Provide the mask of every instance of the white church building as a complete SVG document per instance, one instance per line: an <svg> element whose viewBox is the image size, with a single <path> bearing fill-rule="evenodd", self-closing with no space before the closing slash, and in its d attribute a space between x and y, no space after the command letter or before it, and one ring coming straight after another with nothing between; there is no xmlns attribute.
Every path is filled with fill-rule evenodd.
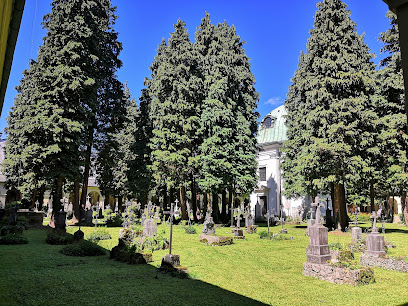
<svg viewBox="0 0 408 306"><path fill-rule="evenodd" d="M297 217L300 205L306 210L313 201L310 197L304 197L297 199L286 199L283 194L283 184L280 167L280 150L283 143L287 140L286 136L287 128L285 124L285 115L287 114L284 105L282 105L273 110L263 118L259 127L257 136L258 150L258 172L259 180L255 190L250 196L250 201L251 209L257 219L263 216L270 210L275 215L279 216L282 209L284 215Z"/></svg>

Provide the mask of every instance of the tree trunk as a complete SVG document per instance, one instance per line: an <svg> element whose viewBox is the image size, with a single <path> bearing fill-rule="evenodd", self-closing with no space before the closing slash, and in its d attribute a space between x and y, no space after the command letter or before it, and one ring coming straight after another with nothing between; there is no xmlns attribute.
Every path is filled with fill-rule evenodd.
<svg viewBox="0 0 408 306"><path fill-rule="evenodd" d="M214 222L216 223L219 223L219 202L218 193L216 192L213 193L212 206Z"/></svg>
<svg viewBox="0 0 408 306"><path fill-rule="evenodd" d="M208 205L208 201L207 194L204 194L203 197L203 219L202 217L203 222L204 222L207 211Z"/></svg>
<svg viewBox="0 0 408 306"><path fill-rule="evenodd" d="M402 192L401 201L401 205L403 216L405 223L406 226L408 226L408 208L406 204L407 195L405 191Z"/></svg>
<svg viewBox="0 0 408 306"><path fill-rule="evenodd" d="M187 220L187 214L186 197L186 191L184 186L182 187L181 187L179 191L180 193L180 204L181 210L182 220Z"/></svg>
<svg viewBox="0 0 408 306"><path fill-rule="evenodd" d="M374 186L373 179L371 179L370 182L370 203L371 211L375 211L374 196L375 196L374 191Z"/></svg>
<svg viewBox="0 0 408 306"><path fill-rule="evenodd" d="M38 196L38 200L40 204L40 210L44 209L43 208L44 201L45 185L42 185L39 191Z"/></svg>
<svg viewBox="0 0 408 306"><path fill-rule="evenodd" d="M196 184L194 178L195 177L192 177L191 182L191 207L193 214L194 222L196 222L198 221L197 216L197 189Z"/></svg>
<svg viewBox="0 0 408 306"><path fill-rule="evenodd" d="M75 224L81 221L81 212L83 208L79 206L79 188L80 190L79 183L79 179L80 178L76 179L74 183L73 194L73 212L72 223Z"/></svg>
<svg viewBox="0 0 408 306"><path fill-rule="evenodd" d="M92 150L93 138L93 129L91 129L90 139L86 152L83 179L82 191L80 205L81 203L81 207L85 208L87 196L88 194L88 183L90 168L90 163Z"/></svg>
<svg viewBox="0 0 408 306"><path fill-rule="evenodd" d="M234 201L233 192L233 188L230 188L228 193L229 197L229 206L228 217L229 221L231 224L232 227L233 225L233 213L232 209L234 208Z"/></svg>
<svg viewBox="0 0 408 306"><path fill-rule="evenodd" d="M123 198L122 196L118 196L117 198L118 204L118 211L119 213L123 212L123 204L122 206L123 202Z"/></svg>
<svg viewBox="0 0 408 306"><path fill-rule="evenodd" d="M31 201L31 208L34 208L35 206L35 204L37 196L37 189L34 189L32 194Z"/></svg>
<svg viewBox="0 0 408 306"><path fill-rule="evenodd" d="M53 188L53 197L52 208L53 206L51 218L49 224L50 227L55 227L55 214L60 211L61 207L62 192L63 178L62 176L58 176L55 181Z"/></svg>
<svg viewBox="0 0 408 306"><path fill-rule="evenodd" d="M345 192L344 183L340 183L342 184L334 184L334 200L333 207L334 225L336 229L340 229L344 232L348 224L347 223L347 213L346 209Z"/></svg>
<svg viewBox="0 0 408 306"><path fill-rule="evenodd" d="M227 221L227 213L226 208L227 202L226 191L224 188L222 191L222 209L221 216L223 223L226 223Z"/></svg>

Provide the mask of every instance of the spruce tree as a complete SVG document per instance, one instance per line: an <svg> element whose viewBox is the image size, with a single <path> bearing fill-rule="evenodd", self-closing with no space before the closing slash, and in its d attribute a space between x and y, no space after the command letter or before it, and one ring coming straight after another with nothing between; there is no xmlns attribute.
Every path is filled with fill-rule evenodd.
<svg viewBox="0 0 408 306"><path fill-rule="evenodd" d="M116 100L115 96L120 92L120 87L114 82L116 69L122 64L117 57L122 47L117 41L117 33L112 29L116 16L109 0L74 0L70 1L54 0L52 4L52 11L44 17L43 25L47 32L39 51L33 82L29 85L33 95L20 94L16 98L16 106L10 115L8 132L10 139L8 145L10 152L16 152L15 141L17 135L27 143L22 150L35 149L36 160L45 170L39 172L29 165L23 169L24 173L38 173L37 185L46 183L50 186L53 197L53 211L59 211L62 196L63 184L68 181L74 181L78 183L84 160L86 170L90 160L83 155L83 151L91 152L93 131L102 112L109 109ZM18 115L20 104L32 105L32 112L23 117ZM24 120L31 120L26 128L17 133L16 126L24 126ZM13 159L12 153L7 158ZM23 151L22 156L29 154ZM22 86L26 86L23 78ZM33 189L30 185L25 189Z"/></svg>
<svg viewBox="0 0 408 306"><path fill-rule="evenodd" d="M315 16L314 26L310 33L302 73L304 80L297 106L304 118L298 123L292 120L288 123L290 142L291 146L285 146L287 163L295 163L297 173L302 173L305 179L303 187L307 194L311 195L318 192L332 189L335 226L345 229L348 225L346 210L345 185L352 186L364 179L366 174L370 172L370 165L364 158L365 152L375 146L373 134L375 130L372 123L376 121L376 115L373 110L372 96L374 92L374 84L371 78L374 67L368 47L364 44L363 37L357 34L356 25L350 18L350 12L345 4L339 0L325 0L317 4L318 9ZM299 149L293 154L290 150L294 143L299 144ZM288 107L288 119L294 118L292 107ZM289 177L294 174L287 173Z"/></svg>
<svg viewBox="0 0 408 306"><path fill-rule="evenodd" d="M255 79L250 70L249 58L247 57L243 48L244 43L237 34L234 26L229 27L226 22L213 26L210 21L209 14L206 14L197 30L195 46L199 57L199 68L204 84L202 93L200 135L202 139L199 149L199 186L206 193L214 193L213 198L217 200L218 195L230 187L243 194L250 192L256 184L256 142L255 137L258 114L255 110L259 96L254 87ZM214 201L215 205L213 211L218 213L218 201ZM224 218L226 213L223 206L223 212ZM218 216L214 215L216 221Z"/></svg>
<svg viewBox="0 0 408 306"><path fill-rule="evenodd" d="M197 100L193 97L198 88L199 80L197 76L197 66L192 43L190 42L184 21L179 20L174 26L175 31L170 36L167 48L163 42L159 49L159 55L152 67L153 78L149 90L151 97L151 116L153 127L153 136L151 140L152 158L152 172L158 186L165 185L167 190L180 189L181 204L183 220L186 216L185 189L189 184L189 178L194 165L193 144L197 136L196 132L198 119L197 112ZM160 59L165 56L165 60Z"/></svg>

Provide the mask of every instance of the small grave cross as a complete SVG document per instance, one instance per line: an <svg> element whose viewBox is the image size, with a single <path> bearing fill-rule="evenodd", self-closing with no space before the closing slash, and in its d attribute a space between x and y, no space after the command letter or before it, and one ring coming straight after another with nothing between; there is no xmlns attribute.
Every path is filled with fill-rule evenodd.
<svg viewBox="0 0 408 306"><path fill-rule="evenodd" d="M373 218L372 233L378 233L377 227L376 224L378 216L376 212L374 211L373 210L372 215L371 217Z"/></svg>
<svg viewBox="0 0 408 306"><path fill-rule="evenodd" d="M90 203L90 196L88 195L86 199L87 199L87 203Z"/></svg>
<svg viewBox="0 0 408 306"><path fill-rule="evenodd" d="M35 211L38 211L39 206L39 202L38 199L35 203Z"/></svg>
<svg viewBox="0 0 408 306"><path fill-rule="evenodd" d="M235 218L237 221L237 226L235 227L240 228L241 215L242 213L241 214L241 210L239 207L235 209Z"/></svg>
<svg viewBox="0 0 408 306"><path fill-rule="evenodd" d="M170 237L169 250L169 254L171 254L172 248L172 234L173 218L175 214L179 214L179 210L178 212L177 207L178 200L176 200L176 209L174 209L174 205L172 202L171 205L170 211L165 211L164 214L166 214L170 215L169 219L170 223Z"/></svg>
<svg viewBox="0 0 408 306"><path fill-rule="evenodd" d="M268 234L269 236L270 226L270 218L273 217L273 213L272 213L271 209L269 209L267 214L265 216L267 219L268 230Z"/></svg>

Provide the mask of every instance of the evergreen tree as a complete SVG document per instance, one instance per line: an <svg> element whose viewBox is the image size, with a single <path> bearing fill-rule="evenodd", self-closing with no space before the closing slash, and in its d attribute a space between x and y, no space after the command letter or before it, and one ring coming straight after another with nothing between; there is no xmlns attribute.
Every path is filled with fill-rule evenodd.
<svg viewBox="0 0 408 306"><path fill-rule="evenodd" d="M24 78L31 78L31 81L22 81L21 94L16 97L15 107L9 118L8 134L10 138L8 142L9 160L23 160L13 156L21 144L15 140L20 137L25 143L21 156L36 155L35 161L43 167L42 172L30 165L23 164L23 172L28 174L37 173L36 184L23 186L23 190L30 190L34 187L48 183L51 188L53 197L53 211L59 211L63 184L67 181L79 181L84 160L88 161L85 165L85 169L89 166L89 160L83 156L84 148L92 146L93 129L103 109L108 111L114 99L105 100L107 96L113 97L120 89L113 80L115 71L122 64L117 57L122 47L117 41L117 33L112 29L116 16L109 0L74 0L70 1L54 0L52 4L52 11L44 17L43 25L47 32L37 58L37 64L31 65L30 70L36 69L34 74L28 73ZM32 105L32 111L23 117L18 116L20 105ZM97 103L108 103L105 108ZM24 120L29 120L30 124L24 125ZM17 133L18 126L25 127ZM24 88L27 84L31 89Z"/></svg>
<svg viewBox="0 0 408 306"><path fill-rule="evenodd" d="M209 14L206 14L197 30L195 46L199 56L199 68L204 84L202 93L200 134L202 138L202 142L199 147L199 186L206 193L214 193L214 199L227 188L232 187L244 194L250 192L256 184L256 134L258 113L255 112L259 95L253 86L255 80L250 70L249 60L243 48L244 43L236 33L235 26L229 27L226 22L214 26L210 23ZM214 201L215 205L213 211L218 213L218 201ZM218 216L214 215L216 221Z"/></svg>
<svg viewBox="0 0 408 306"><path fill-rule="evenodd" d="M382 196L390 196L390 191L393 195L396 188L402 199L402 207L404 212L406 225L408 226L408 213L406 205L406 190L408 186L407 163L407 156L408 138L406 132L406 128L407 122L405 108L403 76L402 72L401 57L399 45L399 34L396 15L389 11L386 16L390 19L390 29L380 34L380 40L384 45L380 51L389 53L380 63L380 68L376 74L378 100L376 107L378 115L381 119L381 131L379 137L379 144L381 152L381 156L379 168L383 182L378 187L379 191L384 190L388 192Z"/></svg>
<svg viewBox="0 0 408 306"><path fill-rule="evenodd" d="M306 194L312 195L318 192L332 189L335 225L344 229L348 226L346 210L345 185L352 187L368 177L365 176L371 172L371 165L365 159L365 152L373 148L376 117L371 97L374 92L374 85L371 77L374 67L368 47L364 44L363 37L357 34L355 24L350 18L350 12L345 4L339 0L325 0L317 4L318 9L315 16L314 26L307 44L307 51L301 73L304 77L304 83L300 86L301 90L293 102L299 104L295 107L302 110L303 119L299 122L289 120L297 117L291 114L293 107L289 104L288 111L289 145L284 146L285 158L288 164L294 163L297 172L290 174L290 168L286 169L285 179L301 172L306 181L302 186ZM297 143L300 148L293 153L289 150Z"/></svg>
<svg viewBox="0 0 408 306"><path fill-rule="evenodd" d="M198 119L197 112L197 100L193 97L198 88L199 80L197 76L197 66L192 43L190 42L184 21L179 20L174 26L175 31L170 36L167 48L164 42L159 46L159 53L152 67L152 81L148 88L151 96L151 118L153 126L153 136L151 140L152 158L152 173L158 186L165 185L167 190L180 189L181 204L183 219L186 219L186 206L183 196L189 183L189 179L194 163L193 144L197 136L196 132Z"/></svg>

